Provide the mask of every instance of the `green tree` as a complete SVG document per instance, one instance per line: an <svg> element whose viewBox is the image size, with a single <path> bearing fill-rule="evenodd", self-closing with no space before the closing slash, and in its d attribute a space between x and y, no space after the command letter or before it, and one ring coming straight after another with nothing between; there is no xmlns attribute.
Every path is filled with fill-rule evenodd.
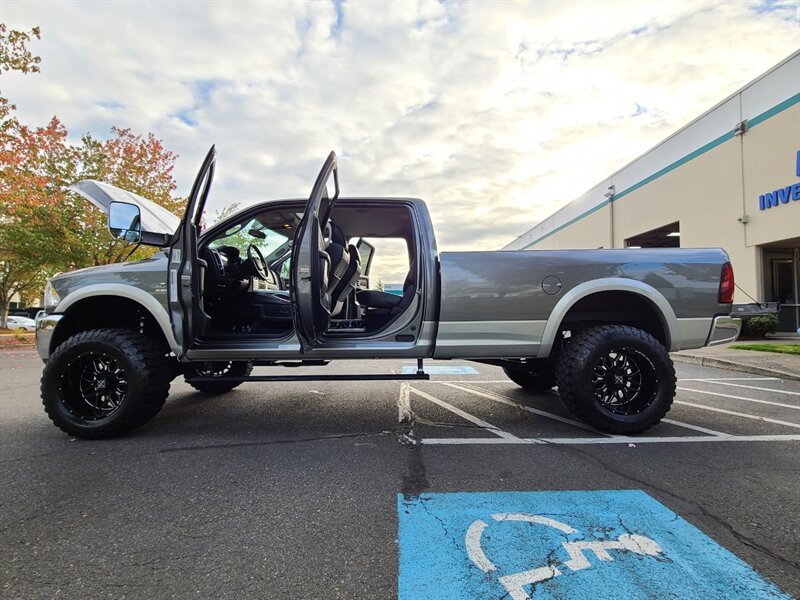
<svg viewBox="0 0 800 600"><path fill-rule="evenodd" d="M73 224L78 215L66 192L66 185L72 180L77 164L77 152L66 142L67 130L54 117L46 127L30 128L16 123L8 130L14 134L0 137L0 326L4 327L10 301L15 294L29 295L33 289L41 290L46 278L57 271L70 268L80 256L75 251L78 239L74 233Z"/></svg>
<svg viewBox="0 0 800 600"><path fill-rule="evenodd" d="M161 141L150 132L147 136L135 135L128 129L121 129L114 127L111 131L113 137L106 140L98 140L87 134L83 136L81 146L77 149L79 166L74 180L93 179L105 182L142 196L177 214L182 212L184 204L183 199L171 197L177 187L172 174L176 155L165 149ZM76 202L80 217L76 223L80 255L75 266L91 266L119 262L127 258L133 248L128 244L112 238L106 229L106 217L93 206L75 194L69 202ZM132 258L143 258L153 253L152 248L140 248Z"/></svg>
<svg viewBox="0 0 800 600"><path fill-rule="evenodd" d="M5 72L16 71L24 74L31 73L36 73L40 71L41 58L33 54L28 48L28 44L33 38L40 39L40 27L34 27L29 31L9 30L5 24L0 23L0 76ZM0 133L4 132L11 123L11 114L15 108L0 92Z"/></svg>
<svg viewBox="0 0 800 600"><path fill-rule="evenodd" d="M32 38L40 39L40 27L35 27L29 32L14 30L9 30L5 24L0 23L0 69L7 71L18 71L22 73L34 73L40 71L41 58L33 54L27 47Z"/></svg>
<svg viewBox="0 0 800 600"><path fill-rule="evenodd" d="M31 294L33 290L40 289L48 273L39 256L41 246L53 248L53 235L58 228L36 226L44 220L51 221L47 207L59 201L58 182L44 173L49 170L55 175L62 171L70 161L66 146L66 132L56 118L43 128L29 128L21 125L14 114L15 106L0 95L0 327L6 328L9 303L15 294ZM13 71L25 74L39 72L40 58L28 50L28 42L40 36L39 28L34 28L29 32L9 30L5 24L0 24L0 75Z"/></svg>
<svg viewBox="0 0 800 600"><path fill-rule="evenodd" d="M0 327L5 327L9 304L15 294L38 297L46 278L59 271L122 261L130 255L133 247L112 238L107 230L105 216L84 199L68 189L70 185L81 179L97 179L139 194L177 213L181 213L183 202L172 197L176 187L172 174L176 155L164 148L163 143L151 133L141 137L127 129L112 128L109 140L97 140L89 134L84 135L79 146L68 145L66 128L55 116L45 127L30 127L19 122L14 113L15 106L0 96ZM12 30L0 23L0 73L14 71L24 74L39 72L40 58L28 50L28 43L41 36L38 26L28 32ZM153 253L153 249L139 249L134 256L141 258Z"/></svg>

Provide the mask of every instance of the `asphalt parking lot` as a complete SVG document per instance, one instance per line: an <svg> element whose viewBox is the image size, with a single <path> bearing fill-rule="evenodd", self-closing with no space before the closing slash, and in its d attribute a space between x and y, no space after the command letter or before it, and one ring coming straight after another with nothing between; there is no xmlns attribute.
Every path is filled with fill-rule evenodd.
<svg viewBox="0 0 800 600"><path fill-rule="evenodd" d="M790 596L800 596L800 383L678 363L679 393L667 420L635 440L605 435L571 419L554 393L532 394L517 388L498 368L456 361L425 363L445 370L428 381L246 384L226 395L208 398L177 379L165 408L154 421L126 438L89 443L67 437L48 422L38 399L39 358L31 351L7 351L0 355L0 595L4 598L378 598L445 597L426 579L426 563L460 550L465 536L456 534L447 549L415 539L413 512L430 494L454 501L473 496L444 493L473 492L489 505L476 539L491 520L523 518L492 501L579 502L602 490L640 490L648 496L623 496L619 503L657 500L654 514L673 513L709 537L722 555L728 550ZM594 549L587 566L544 558L548 574L524 590L533 597L579 597L560 588L587 572L585 598L661 597L672 581L659 581L660 596L649 593L646 582L628 590L633 571L612 571L626 561L623 535L604 542L613 554ZM624 529L650 536L654 550L627 552L642 563L688 569L646 525ZM399 372L411 362L334 363L320 372ZM489 560L469 550L469 532L465 549L488 590L499 590ZM721 567L720 597L732 597L739 572ZM533 519L562 523L565 518L553 507ZM483 597L526 597L487 591ZM554 494L564 491L586 493L590 496ZM549 494L513 496L504 492Z"/></svg>

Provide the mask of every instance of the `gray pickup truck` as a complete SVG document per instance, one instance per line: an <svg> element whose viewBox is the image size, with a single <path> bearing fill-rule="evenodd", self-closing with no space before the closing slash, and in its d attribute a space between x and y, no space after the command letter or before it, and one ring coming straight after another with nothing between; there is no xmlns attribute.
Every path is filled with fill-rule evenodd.
<svg viewBox="0 0 800 600"><path fill-rule="evenodd" d="M54 277L45 288L45 309L37 318L37 347L45 365L41 385L44 408L58 428L80 438L105 438L123 434L153 419L167 399L171 380L182 375L190 385L204 393L225 393L245 381L425 379L423 359L464 359L501 366L510 379L527 390L540 391L555 387L573 415L601 430L618 434L638 433L657 423L670 409L677 381L668 352L731 341L737 337L741 321L730 317L734 280L727 254L719 249L438 252L426 203L414 198L340 198L336 155L330 153L307 200L281 200L252 205L204 231L202 217L214 173L215 151L212 147L198 173L182 220L150 201L99 181L81 181L73 189L108 214L109 232L119 240L163 248L149 259L80 270ZM323 365L334 359L417 358L417 373L374 375L288 375L280 366ZM402 241L408 253L408 271L400 294L370 288L368 282L377 241L383 237ZM251 375L253 366L274 366L269 375Z"/></svg>

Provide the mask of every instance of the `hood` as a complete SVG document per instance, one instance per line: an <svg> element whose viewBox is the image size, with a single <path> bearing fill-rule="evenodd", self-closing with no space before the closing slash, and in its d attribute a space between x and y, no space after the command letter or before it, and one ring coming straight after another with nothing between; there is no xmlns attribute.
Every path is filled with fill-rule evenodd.
<svg viewBox="0 0 800 600"><path fill-rule="evenodd" d="M112 202L122 202L138 206L141 212L142 237L144 242L149 234L156 234L152 237L171 237L179 227L181 222L180 218L157 204L138 195L105 183L92 180L82 180L69 188L86 199L105 213L108 214L109 207Z"/></svg>

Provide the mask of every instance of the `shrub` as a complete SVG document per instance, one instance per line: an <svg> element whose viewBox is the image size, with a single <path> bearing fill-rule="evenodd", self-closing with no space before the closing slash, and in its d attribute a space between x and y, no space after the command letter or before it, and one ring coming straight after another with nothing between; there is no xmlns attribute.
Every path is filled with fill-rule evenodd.
<svg viewBox="0 0 800 600"><path fill-rule="evenodd" d="M742 336L751 337L766 337L767 334L774 334L777 330L779 321L777 317L772 315L754 317L747 319L743 322L742 331Z"/></svg>

